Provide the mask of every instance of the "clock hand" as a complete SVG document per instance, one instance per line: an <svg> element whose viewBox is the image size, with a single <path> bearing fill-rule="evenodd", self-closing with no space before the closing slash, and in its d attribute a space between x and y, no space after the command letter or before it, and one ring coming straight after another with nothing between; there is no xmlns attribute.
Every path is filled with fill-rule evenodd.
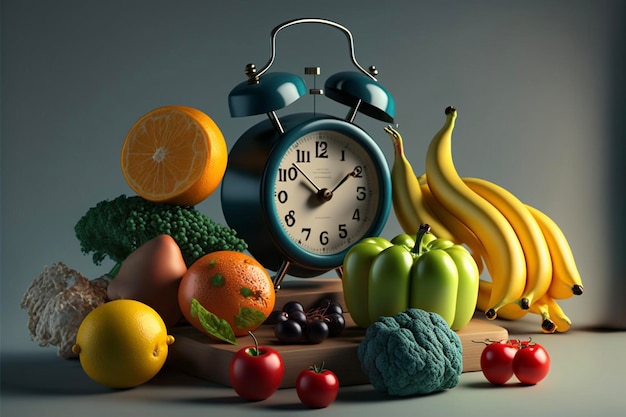
<svg viewBox="0 0 626 417"><path fill-rule="evenodd" d="M360 166L356 166L354 170L345 175L339 182L332 190L331 193L335 191L336 190L351 177L355 177L360 174L362 170Z"/></svg>
<svg viewBox="0 0 626 417"><path fill-rule="evenodd" d="M319 193L321 189L315 183L298 165L295 164L297 163L292 163L292 166L298 170L314 188L317 193Z"/></svg>

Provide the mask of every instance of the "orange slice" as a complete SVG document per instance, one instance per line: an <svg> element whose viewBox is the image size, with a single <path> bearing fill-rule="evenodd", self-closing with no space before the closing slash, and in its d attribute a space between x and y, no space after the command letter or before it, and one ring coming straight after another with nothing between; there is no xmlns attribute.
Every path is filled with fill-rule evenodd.
<svg viewBox="0 0 626 417"><path fill-rule="evenodd" d="M126 136L121 153L121 165L123 176L130 187L135 193L149 201L185 206L193 206L203 201L216 190L223 178L226 168L228 155L227 146L221 131L213 120L200 110L183 106L164 106L153 110L142 116L131 128Z"/></svg>

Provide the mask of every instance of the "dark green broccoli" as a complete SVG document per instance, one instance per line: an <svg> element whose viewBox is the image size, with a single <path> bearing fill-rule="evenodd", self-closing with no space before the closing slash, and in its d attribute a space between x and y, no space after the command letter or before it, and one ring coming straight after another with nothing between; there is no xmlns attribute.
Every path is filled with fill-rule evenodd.
<svg viewBox="0 0 626 417"><path fill-rule="evenodd" d="M362 368L376 390L396 396L427 394L455 387L462 372L462 345L458 336L440 315L415 308L403 311L392 317L382 317L367 328L365 336L358 346L358 357Z"/></svg>
<svg viewBox="0 0 626 417"><path fill-rule="evenodd" d="M96 265L100 265L107 256L116 263L109 275L115 276L122 262L136 249L146 242L162 234L169 234L180 247L185 263L189 266L196 260L207 253L220 250L244 251L247 247L245 241L237 237L235 230L217 223L191 206L178 206L151 202L139 196L121 195L115 199L102 201L88 210L75 226L74 230L84 254L93 253L92 259Z"/></svg>

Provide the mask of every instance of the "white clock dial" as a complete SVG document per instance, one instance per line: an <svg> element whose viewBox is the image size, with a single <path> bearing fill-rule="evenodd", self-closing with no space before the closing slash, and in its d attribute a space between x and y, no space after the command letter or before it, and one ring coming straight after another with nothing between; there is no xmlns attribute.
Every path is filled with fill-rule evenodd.
<svg viewBox="0 0 626 417"><path fill-rule="evenodd" d="M322 130L309 133L295 140L285 153L279 164L273 194L275 209L279 224L290 239L306 251L322 255L340 253L365 235L374 221L380 198L381 186L374 162L366 150L353 139L342 133L329 130Z"/></svg>

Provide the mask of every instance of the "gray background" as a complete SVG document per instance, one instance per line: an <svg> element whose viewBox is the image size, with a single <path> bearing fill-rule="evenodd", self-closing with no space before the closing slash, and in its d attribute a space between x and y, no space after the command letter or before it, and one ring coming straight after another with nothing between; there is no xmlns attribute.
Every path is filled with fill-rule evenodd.
<svg viewBox="0 0 626 417"><path fill-rule="evenodd" d="M3 351L40 349L28 336L25 313L18 305L29 283L47 266L59 260L93 278L105 273L112 265L94 266L90 257L82 254L72 229L77 220L96 202L130 192L119 167L119 154L126 132L139 117L153 108L170 104L193 106L210 115L222 129L229 146L261 117L230 119L227 106L228 91L244 79L243 68L250 61L262 66L269 57L269 32L278 23L297 17L323 17L346 25L354 34L357 58L363 66L375 65L380 69L379 81L394 95L397 107L396 120L405 137L407 151L416 171L423 172L426 144L443 123L443 108L453 103L459 111L453 151L460 174L485 178L500 184L553 217L567 234L584 280L586 295L561 303L577 327L626 325L626 311L619 307L625 292L623 247L624 217L623 132L625 83L623 2L617 1L343 1L165 1L3 0L1 7L2 62L1 177L1 330ZM333 28L302 24L279 33L276 69L302 74L304 66L319 65L323 70L318 85L335 72L351 69L344 36ZM360 115L356 121L377 139L391 163L392 149L381 123ZM224 222L218 192L197 207L216 221ZM317 100L317 109L342 116L348 110L322 97ZM305 98L284 112L312 110L312 98ZM392 214L384 233L387 237L401 231Z"/></svg>

